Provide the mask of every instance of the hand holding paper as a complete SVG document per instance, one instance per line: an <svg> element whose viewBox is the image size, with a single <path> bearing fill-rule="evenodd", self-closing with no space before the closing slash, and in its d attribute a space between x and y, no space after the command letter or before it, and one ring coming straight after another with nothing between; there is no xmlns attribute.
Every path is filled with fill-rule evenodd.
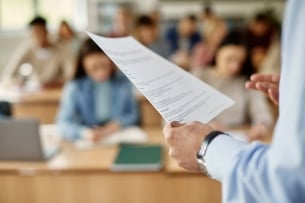
<svg viewBox="0 0 305 203"><path fill-rule="evenodd" d="M200 121L204 123L208 122L224 110L229 107L234 103L231 99L221 93L175 65L159 56L148 49L131 37L117 38L107 38L88 33L89 35L96 43L131 81L143 94L152 104L167 122L176 121L183 122Z"/></svg>

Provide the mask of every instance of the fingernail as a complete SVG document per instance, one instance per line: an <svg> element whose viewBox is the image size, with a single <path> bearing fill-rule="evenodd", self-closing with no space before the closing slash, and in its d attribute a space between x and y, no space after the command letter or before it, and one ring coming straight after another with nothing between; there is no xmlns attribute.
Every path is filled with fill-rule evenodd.
<svg viewBox="0 0 305 203"><path fill-rule="evenodd" d="M181 124L177 121L174 121L169 124L173 127L179 127L180 125Z"/></svg>

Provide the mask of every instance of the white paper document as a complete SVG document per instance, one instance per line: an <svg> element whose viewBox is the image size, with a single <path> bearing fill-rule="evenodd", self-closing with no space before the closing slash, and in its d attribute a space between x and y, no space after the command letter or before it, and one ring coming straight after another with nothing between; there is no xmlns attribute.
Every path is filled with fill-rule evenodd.
<svg viewBox="0 0 305 203"><path fill-rule="evenodd" d="M88 34L95 42L108 56L142 93L151 103L167 122L176 121L183 122L200 121L204 123L208 122L234 103L231 99L198 79L177 66L156 54L138 42L133 37L115 38L107 38L98 36L88 32Z"/></svg>

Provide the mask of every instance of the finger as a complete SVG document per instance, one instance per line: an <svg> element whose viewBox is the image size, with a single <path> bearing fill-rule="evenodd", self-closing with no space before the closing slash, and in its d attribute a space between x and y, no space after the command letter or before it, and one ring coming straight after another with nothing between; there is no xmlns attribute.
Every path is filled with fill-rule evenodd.
<svg viewBox="0 0 305 203"><path fill-rule="evenodd" d="M280 80L280 74L273 74L272 77L272 82L279 84Z"/></svg>
<svg viewBox="0 0 305 203"><path fill-rule="evenodd" d="M256 82L267 82L274 83L278 84L280 80L280 75L278 74L253 74L250 78L251 81Z"/></svg>
<svg viewBox="0 0 305 203"><path fill-rule="evenodd" d="M266 82L247 82L246 84L246 88L251 89L253 89L261 91L266 94L270 97L270 96L275 99L278 99L279 93L279 86L277 84Z"/></svg>
<svg viewBox="0 0 305 203"><path fill-rule="evenodd" d="M269 88L268 90L268 94L269 98L273 101L271 102L275 103L277 106L279 102L279 92L276 90L272 88Z"/></svg>
<svg viewBox="0 0 305 203"><path fill-rule="evenodd" d="M268 85L264 83L259 82L255 84L255 88L260 91L264 92L266 95L268 92Z"/></svg>
<svg viewBox="0 0 305 203"><path fill-rule="evenodd" d="M248 89L255 89L256 91L256 82L248 81L245 83L245 87Z"/></svg>
<svg viewBox="0 0 305 203"><path fill-rule="evenodd" d="M251 74L250 80L253 81L265 81L272 78L271 77L270 75L263 74L257 73L252 75Z"/></svg>

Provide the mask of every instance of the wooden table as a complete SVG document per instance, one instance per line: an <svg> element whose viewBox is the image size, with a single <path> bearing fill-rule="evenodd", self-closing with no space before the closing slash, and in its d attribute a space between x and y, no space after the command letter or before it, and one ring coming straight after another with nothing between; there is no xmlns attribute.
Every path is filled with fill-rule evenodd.
<svg viewBox="0 0 305 203"><path fill-rule="evenodd" d="M55 122L56 117L61 95L61 89L47 89L49 90L45 90L36 92L27 92L20 94L20 96L16 101L12 102L12 108L13 116L16 118L34 118L39 119L42 124L50 124Z"/></svg>
<svg viewBox="0 0 305 203"><path fill-rule="evenodd" d="M93 203L97 202L102 203L183 203L214 203L221 202L221 189L219 183L201 174L193 174L185 171L178 167L174 161L168 157L166 147L164 151L164 168L158 172L112 172L110 168L118 150L117 146L101 147L85 151L79 151L70 143L66 142L62 142L62 150L57 156L47 162L38 162L34 163L26 162L0 162L0 203L22 203L26 202L33 203ZM154 128L145 129L149 136L149 143L159 143L164 144L161 129Z"/></svg>
<svg viewBox="0 0 305 203"><path fill-rule="evenodd" d="M15 89L0 87L0 101L6 101L11 103L12 109L12 113L14 118L35 118L39 120L43 124L49 124L54 123L56 117L61 95L61 89L57 88L55 89L51 89L31 91L26 91Z"/></svg>

